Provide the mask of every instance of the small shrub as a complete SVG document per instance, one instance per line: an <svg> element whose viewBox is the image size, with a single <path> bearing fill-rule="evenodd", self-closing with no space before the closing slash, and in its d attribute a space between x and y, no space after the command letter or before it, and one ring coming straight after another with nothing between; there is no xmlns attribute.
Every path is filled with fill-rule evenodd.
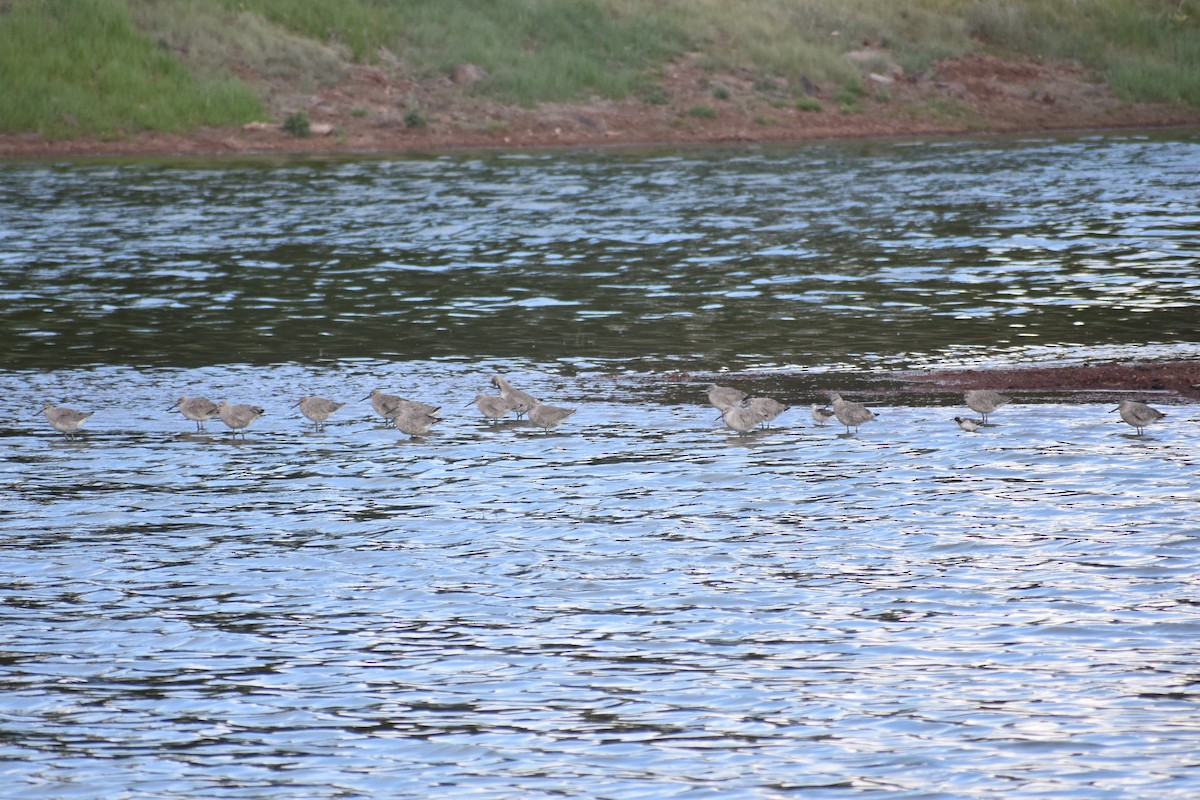
<svg viewBox="0 0 1200 800"><path fill-rule="evenodd" d="M731 90L723 84L719 83L714 83L712 87L712 93L714 97L719 100L726 101L730 99L732 95Z"/></svg>
<svg viewBox="0 0 1200 800"><path fill-rule="evenodd" d="M418 107L412 107L405 113L404 120L406 127L412 129L425 129L428 125L428 121L422 110Z"/></svg>
<svg viewBox="0 0 1200 800"><path fill-rule="evenodd" d="M845 114L861 113L860 99L864 96L865 92L860 83L854 81L845 85L836 95L835 99L841 112Z"/></svg>
<svg viewBox="0 0 1200 800"><path fill-rule="evenodd" d="M805 112L818 112L822 110L822 104L816 98L805 96L796 100L795 106L797 110Z"/></svg>
<svg viewBox="0 0 1200 800"><path fill-rule="evenodd" d="M665 105L669 102L665 91L660 87L655 86L648 88L642 92L641 98L643 102L649 105Z"/></svg>
<svg viewBox="0 0 1200 800"><path fill-rule="evenodd" d="M285 120L282 127L284 131L296 137L305 138L311 136L311 125L309 117L305 111L301 110L288 116Z"/></svg>
<svg viewBox="0 0 1200 800"><path fill-rule="evenodd" d="M716 109L708 105L698 104L688 109L687 114L692 117L709 119L718 117Z"/></svg>

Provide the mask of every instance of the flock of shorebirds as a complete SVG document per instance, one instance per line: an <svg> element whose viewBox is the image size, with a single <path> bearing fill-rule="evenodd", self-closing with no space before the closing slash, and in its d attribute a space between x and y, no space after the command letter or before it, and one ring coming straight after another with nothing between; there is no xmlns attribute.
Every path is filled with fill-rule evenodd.
<svg viewBox="0 0 1200 800"><path fill-rule="evenodd" d="M757 427L765 427L789 407L771 398L752 397L733 387L711 384L707 390L709 402L720 412L726 426L745 435ZM830 397L832 408L816 404L811 406L811 416L817 424L822 426L835 417L850 433L851 427L856 433L860 426L876 419L879 415L860 403L845 400L838 392L831 392ZM981 419L957 416L952 418L962 430L974 433L987 424L988 415L1010 402L1011 398L993 390L967 390L963 398L969 408L981 415ZM1119 412L1122 420L1136 429L1138 435L1142 434L1146 426L1163 418L1165 414L1139 401L1122 400L1112 412Z"/></svg>
<svg viewBox="0 0 1200 800"><path fill-rule="evenodd" d="M512 386L504 376L495 374L490 381L499 394L478 394L472 402L483 416L493 423L512 414L546 430L552 429L574 414L576 410L546 404L526 392ZM751 396L734 387L712 384L706 389L709 402L718 410L725 425L742 435L766 426L791 407L772 398ZM443 418L438 416L440 407L384 393L377 389L361 400L370 400L375 411L389 425L412 437L424 436ZM183 396L166 411L177 409L203 432L206 420L216 417L228 427L235 438L265 412L261 406L246 404L214 403L206 398ZM813 403L810 414L817 425L823 426L833 419L846 426L847 433L877 418L878 414L859 403L846 400L834 391L830 396L832 408ZM964 395L965 405L981 415L980 419L957 416L953 419L963 431L974 432L987 424L988 416L1010 401L1009 397L992 390L969 390ZM42 411L52 426L70 438L76 436L84 423L93 413L45 403ZM1145 427L1163 418L1165 414L1141 402L1123 399L1112 412L1119 412L1121 419L1142 434ZM305 395L293 405L319 429L344 403L317 396Z"/></svg>
<svg viewBox="0 0 1200 800"><path fill-rule="evenodd" d="M501 375L494 375L490 383L500 391L497 395L479 394L472 402L489 421L495 421L514 413L518 419L525 417L533 424L546 430L554 428L573 414L575 410L546 404L524 391L515 388ZM412 437L424 436L443 418L438 415L440 407L390 394L386 394L377 389L361 400L370 400L373 408L383 419L385 425L391 425ZM207 398L183 396L166 410L172 411L178 408L185 418L195 422L197 432L204 431L205 422L215 417L221 420L236 438L239 433L244 439L246 427L267 412L261 406L246 404L231 404L225 400L215 404ZM42 411L52 426L70 438L76 436L84 423L95 412L86 412L46 403ZM319 429L344 403L322 397L305 395L291 407L296 408Z"/></svg>

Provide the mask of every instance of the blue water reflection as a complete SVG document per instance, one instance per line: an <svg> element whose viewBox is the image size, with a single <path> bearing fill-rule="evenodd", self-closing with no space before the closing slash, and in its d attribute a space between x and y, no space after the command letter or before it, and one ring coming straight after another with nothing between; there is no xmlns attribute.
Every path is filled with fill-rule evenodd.
<svg viewBox="0 0 1200 800"><path fill-rule="evenodd" d="M1190 798L1197 794L1200 505L1199 410L1183 403L1139 437L1101 402L1017 397L975 435L957 428L958 398L898 396L867 379L899 365L1195 355L1196 138L1176 136L866 144L741 151L570 153L308 162L9 164L1 166L0 400L0 747L6 796L43 798L637 797ZM724 366L762 377L781 364L797 373L790 382L763 382L793 406L772 428L741 437L723 428L704 398L704 385ZM491 426L467 405L495 373L576 414L549 434L514 420ZM206 434L167 407L185 393L261 404L268 412L237 442L213 419ZM363 395L377 387L441 405L444 419L429 437L410 439L382 426ZM881 415L855 436L811 422L807 405L847 385ZM67 442L35 414L46 399L96 411L81 438ZM319 432L289 406L309 392L348 402Z"/></svg>
<svg viewBox="0 0 1200 800"><path fill-rule="evenodd" d="M232 360L264 364L330 358L580 357L651 370L679 362L690 369L861 363L865 355L935 361L953 346L981 355L1062 341L1100 345L1195 342L1197 141L1185 136L917 144L862 144L651 155L627 152L347 161L57 165L5 164L0 287L8 305L3 333L15 365L122 363L201 366Z"/></svg>

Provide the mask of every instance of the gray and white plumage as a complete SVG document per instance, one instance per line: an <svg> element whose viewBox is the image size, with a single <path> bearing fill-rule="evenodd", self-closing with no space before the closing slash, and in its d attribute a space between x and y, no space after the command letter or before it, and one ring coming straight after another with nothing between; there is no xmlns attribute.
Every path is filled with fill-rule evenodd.
<svg viewBox="0 0 1200 800"><path fill-rule="evenodd" d="M94 414L94 412L84 412L65 407L56 406L48 402L43 405L42 412L53 427L58 431L64 434L69 438L73 438L86 420Z"/></svg>
<svg viewBox="0 0 1200 800"><path fill-rule="evenodd" d="M197 432L204 431L204 422L217 414L217 404L203 397L193 397L183 396L173 405L166 410L171 411L177 407L187 419L197 423Z"/></svg>
<svg viewBox="0 0 1200 800"><path fill-rule="evenodd" d="M833 410L816 404L812 404L811 411L811 415L817 425L824 426L830 419L834 418L835 414Z"/></svg>
<svg viewBox="0 0 1200 800"><path fill-rule="evenodd" d="M857 433L860 426L875 419L878 415L859 403L845 400L836 392L830 394L833 405L833 410L836 417L847 429L848 434L852 426Z"/></svg>
<svg viewBox="0 0 1200 800"><path fill-rule="evenodd" d="M576 409L570 409L539 403L530 409L528 413L530 422L546 430L557 426L576 412Z"/></svg>
<svg viewBox="0 0 1200 800"><path fill-rule="evenodd" d="M760 425L766 426L784 412L791 408L771 398L761 397L751 397L745 401L744 405L758 415Z"/></svg>
<svg viewBox="0 0 1200 800"><path fill-rule="evenodd" d="M962 430L969 432L977 432L982 425L982 421L971 418L967 418L956 416L954 420Z"/></svg>
<svg viewBox="0 0 1200 800"><path fill-rule="evenodd" d="M384 419L386 425L394 422L397 416L413 413L421 413L433 416L440 408L422 402L410 400L399 396L386 394L376 388L365 399L371 399L373 409Z"/></svg>
<svg viewBox="0 0 1200 800"><path fill-rule="evenodd" d="M394 422L397 429L411 437L419 437L427 434L435 423L442 421L440 418L415 408L410 408L394 416Z"/></svg>
<svg viewBox="0 0 1200 800"><path fill-rule="evenodd" d="M736 405L723 411L722 416L725 425L742 435L749 434L762 420L761 415L753 409L742 405Z"/></svg>
<svg viewBox="0 0 1200 800"><path fill-rule="evenodd" d="M245 428L261 416L265 414L265 410L261 407L247 404L229 404L227 400L222 400L217 406L217 413L219 417L231 430L235 437L240 431L245 437Z"/></svg>
<svg viewBox="0 0 1200 800"><path fill-rule="evenodd" d="M1009 402L1011 398L993 390L968 390L964 395L966 405L972 410L982 415L983 423L987 424L987 416Z"/></svg>
<svg viewBox="0 0 1200 800"><path fill-rule="evenodd" d="M500 396L512 404L512 409L518 418L530 412L540 401L525 391L514 388L504 376L497 374L492 377L491 382L500 392Z"/></svg>
<svg viewBox="0 0 1200 800"><path fill-rule="evenodd" d="M369 395L362 399L371 401L373 409L384 419L385 425L390 424L395 416L395 410L398 406L399 402L402 398L392 395L384 394L379 388L371 391Z"/></svg>
<svg viewBox="0 0 1200 800"><path fill-rule="evenodd" d="M714 383L707 388L707 396L711 405L723 413L729 409L742 403L746 399L747 394L733 387L721 386Z"/></svg>
<svg viewBox="0 0 1200 800"><path fill-rule="evenodd" d="M1141 402L1132 400L1122 400L1117 407L1108 413L1119 412L1122 420L1135 428L1138 435L1142 434L1145 427L1165 417L1165 413L1159 411Z"/></svg>
<svg viewBox="0 0 1200 800"><path fill-rule="evenodd" d="M515 409L516 405L514 400L497 395L491 395L479 393L469 405L474 404L483 416L490 421L494 421L504 417Z"/></svg>
<svg viewBox="0 0 1200 800"><path fill-rule="evenodd" d="M314 423L319 430L323 426L325 421L334 413L346 404L317 396L304 396L294 405L299 408L303 415Z"/></svg>

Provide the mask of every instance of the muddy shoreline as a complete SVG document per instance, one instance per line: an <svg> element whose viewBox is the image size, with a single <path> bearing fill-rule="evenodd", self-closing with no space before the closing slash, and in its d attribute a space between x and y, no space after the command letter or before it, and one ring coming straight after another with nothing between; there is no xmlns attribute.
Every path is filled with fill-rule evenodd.
<svg viewBox="0 0 1200 800"><path fill-rule="evenodd" d="M1116 402L1122 399L1137 399L1160 405L1181 405L1200 401L1200 359L1154 362L1111 362L1088 365L1058 366L1025 366L1009 368L914 370L873 373L709 373L679 372L657 377L650 382L676 384L679 402L696 402L696 385L714 382L731 385L753 394L774 395L796 402L805 397L805 402L824 402L829 391L848 392L881 400L903 398L905 402L920 402L935 405L961 403L962 394L969 389L994 389L1025 402Z"/></svg>
<svg viewBox="0 0 1200 800"><path fill-rule="evenodd" d="M980 55L945 60L927 74L865 80L873 88L849 106L840 102L829 87L812 96L813 107L799 107L793 94L761 90L750 75L709 73L693 58L670 65L663 76L662 102L650 103L635 99L546 104L531 108L503 105L480 98L448 79L420 81L371 66L354 65L337 84L303 91L287 85L275 86L272 118L234 128L206 128L184 133L139 132L103 138L48 139L36 134L0 134L0 159L272 155L396 155L488 149L517 150L556 148L645 147L790 144L830 140L968 136L1059 135L1087 132L1200 131L1200 108L1123 102L1096 76L1073 64L1041 60L1013 61ZM286 133L279 121L296 109L310 117L314 135L302 138ZM415 127L406 122L404 102L421 107L424 123ZM714 97L714 84L724 88L721 98Z"/></svg>
<svg viewBox="0 0 1200 800"><path fill-rule="evenodd" d="M892 380L902 383L906 392L920 394L960 393L970 389L992 389L1008 393L1037 396L1067 396L1078 399L1087 398L1118 400L1137 394L1161 403L1188 403L1200 399L1200 361L1183 360L1145 363L1109 363L1073 366L1035 366L1008 368L945 370L897 373L892 375Z"/></svg>

